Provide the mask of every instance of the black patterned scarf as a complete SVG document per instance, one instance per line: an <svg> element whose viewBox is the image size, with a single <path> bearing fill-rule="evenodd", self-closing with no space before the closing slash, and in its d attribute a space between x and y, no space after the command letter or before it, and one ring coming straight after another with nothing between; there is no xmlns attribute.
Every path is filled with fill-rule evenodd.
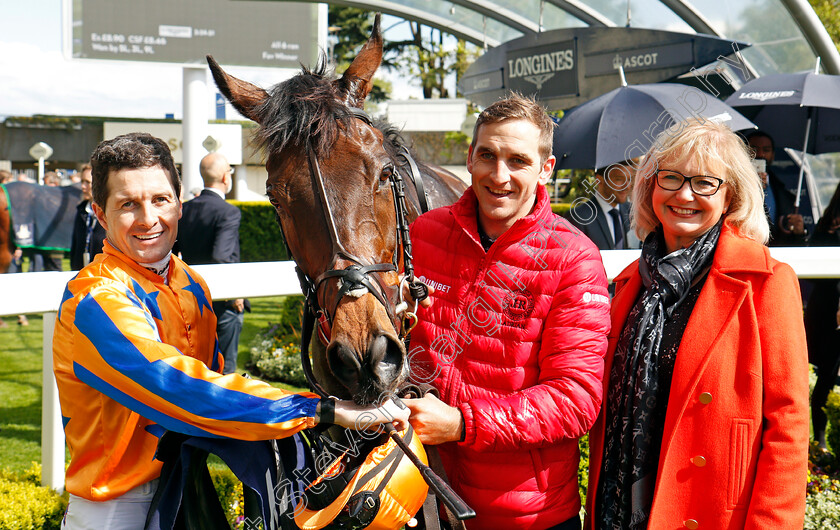
<svg viewBox="0 0 840 530"><path fill-rule="evenodd" d="M645 289L640 300L629 315L615 351L608 390L604 456L598 488L597 527L610 530L643 529L647 527L655 484L665 409L670 389L660 387L659 359L665 323L686 298L696 278L711 264L721 230L722 220L686 248L665 255L665 246L661 226L647 237L643 246L639 269Z"/></svg>

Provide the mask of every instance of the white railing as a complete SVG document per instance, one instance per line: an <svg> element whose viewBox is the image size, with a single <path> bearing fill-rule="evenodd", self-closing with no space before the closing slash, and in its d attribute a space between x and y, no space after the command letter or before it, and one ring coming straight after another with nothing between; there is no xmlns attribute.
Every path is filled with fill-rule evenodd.
<svg viewBox="0 0 840 530"><path fill-rule="evenodd" d="M0 275L0 316L37 313L43 314L43 388L42 411L42 483L57 490L64 488L64 438L57 390L52 367L52 339L57 310L67 281L74 276L75 272L40 272L32 273ZM293 262L250 263L194 266L195 270L203 276L215 299L252 298L301 294ZM774 258L790 264L800 279L827 278L840 278L840 247L820 247L816 248L774 248L770 250ZM603 251L602 255L608 278L613 278L640 255L638 250Z"/></svg>

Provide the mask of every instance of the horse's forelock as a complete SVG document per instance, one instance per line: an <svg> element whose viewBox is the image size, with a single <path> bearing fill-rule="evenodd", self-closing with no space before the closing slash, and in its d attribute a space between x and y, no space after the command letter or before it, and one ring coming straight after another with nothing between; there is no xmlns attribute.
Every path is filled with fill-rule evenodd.
<svg viewBox="0 0 840 530"><path fill-rule="evenodd" d="M384 121L378 121L373 125L382 132L384 140L383 144L390 157L395 158L400 149L407 146L405 139L401 135L399 128Z"/></svg>
<svg viewBox="0 0 840 530"><path fill-rule="evenodd" d="M310 143L318 157L326 156L337 139L339 130L339 121L349 124L352 119L335 87L334 76L326 75L326 63L323 56L314 71L302 66L301 73L272 87L269 92L269 96L257 110L260 124L257 134L258 144L269 153L278 153L290 147L304 148Z"/></svg>

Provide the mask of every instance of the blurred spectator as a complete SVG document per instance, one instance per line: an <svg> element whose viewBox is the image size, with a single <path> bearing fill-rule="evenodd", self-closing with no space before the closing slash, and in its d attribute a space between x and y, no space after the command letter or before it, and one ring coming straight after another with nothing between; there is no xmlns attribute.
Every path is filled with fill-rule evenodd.
<svg viewBox="0 0 840 530"><path fill-rule="evenodd" d="M840 281L836 278L812 280L814 285L805 310L805 323L809 354L809 362L816 367L817 380L812 393L811 410L814 438L823 451L828 451L825 436L827 419L823 408L834 385L840 368L840 306ZM810 242L811 246L840 246L840 185L838 185L822 217L817 224Z"/></svg>
<svg viewBox="0 0 840 530"><path fill-rule="evenodd" d="M601 250L609 250L638 248L640 242L629 232L630 224L629 216L631 205L629 201L632 189L635 166L632 161L626 161L596 170L595 175L596 187L592 197L576 204L570 211L568 217L571 223L583 232Z"/></svg>
<svg viewBox="0 0 840 530"><path fill-rule="evenodd" d="M13 181L14 180L14 176L10 171L4 170L0 170L0 184L2 184Z"/></svg>
<svg viewBox="0 0 840 530"><path fill-rule="evenodd" d="M239 231L241 213L237 207L225 201L225 194L230 192L233 181L233 170L225 157L217 152L205 156L200 163L200 173L206 186L195 198L183 204L183 213L178 226L179 237L174 252L180 252L184 261L189 265L217 263L236 263L240 261ZM213 309L218 318L217 327L218 343L224 357L223 374L236 372L239 339L244 322L244 310L251 310L248 301L243 299L214 300Z"/></svg>
<svg viewBox="0 0 840 530"><path fill-rule="evenodd" d="M765 132L757 130L747 135L747 142L754 152L756 160L764 160L766 164L766 172L758 174L762 179L765 196L765 210L767 214L771 230L769 246L803 246L806 242L807 232L805 228L803 216L795 212L795 196L787 190L783 182L771 169L775 156L775 145L771 136Z"/></svg>
<svg viewBox="0 0 840 530"><path fill-rule="evenodd" d="M78 270L90 263L95 255L101 252L106 234L105 230L98 221L93 211L91 189L92 178L91 165L85 163L77 174L80 178L80 185L82 192L82 200L77 207L77 211L74 222L70 254L70 264L71 270Z"/></svg>
<svg viewBox="0 0 840 530"><path fill-rule="evenodd" d="M43 182L45 186L57 187L61 185L61 177L55 172L51 171L44 174Z"/></svg>

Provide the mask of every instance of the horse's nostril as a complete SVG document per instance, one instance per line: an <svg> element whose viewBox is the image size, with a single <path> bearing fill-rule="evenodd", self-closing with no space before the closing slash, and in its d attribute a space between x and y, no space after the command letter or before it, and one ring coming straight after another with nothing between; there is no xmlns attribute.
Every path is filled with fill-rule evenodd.
<svg viewBox="0 0 840 530"><path fill-rule="evenodd" d="M340 343L334 343L329 346L327 352L328 363L332 372L341 382L345 386L352 392L356 391L358 387L359 377L361 366L353 351Z"/></svg>
<svg viewBox="0 0 840 530"><path fill-rule="evenodd" d="M372 371L383 385L390 386L399 379L402 373L404 358L404 351L399 344L389 337L385 335L379 335L371 344L368 350L368 358L370 361Z"/></svg>

